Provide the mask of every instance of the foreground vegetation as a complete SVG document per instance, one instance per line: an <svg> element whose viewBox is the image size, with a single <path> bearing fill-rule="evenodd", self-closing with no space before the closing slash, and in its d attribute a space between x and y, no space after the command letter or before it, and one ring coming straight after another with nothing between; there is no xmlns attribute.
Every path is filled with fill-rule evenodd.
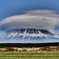
<svg viewBox="0 0 59 59"><path fill-rule="evenodd" d="M59 52L0 52L0 59L59 59Z"/></svg>
<svg viewBox="0 0 59 59"><path fill-rule="evenodd" d="M59 42L55 43L4 43L0 44L0 59L59 59L59 51L58 53L59 49ZM35 52L36 51L29 52L31 51L26 52L28 51L25 51L23 47L26 47L27 49L30 48L32 49L32 47L37 48L38 47L42 47L41 49L41 53L40 50ZM19 49L19 52L17 49L11 48L10 47L15 47L22 48L22 49L21 53ZM58 48L50 48L50 46L56 46ZM8 50L4 50L5 48ZM8 48L7 48L5 47L9 47ZM2 48L3 48L3 49L2 50ZM12 52L11 53L11 51L12 51ZM17 52L16 53L16 51L17 51ZM53 53L53 51L54 51L54 52Z"/></svg>
<svg viewBox="0 0 59 59"><path fill-rule="evenodd" d="M48 43L0 43L0 48L9 47L38 47L51 46L59 46L59 42L48 42L50 43L46 42Z"/></svg>

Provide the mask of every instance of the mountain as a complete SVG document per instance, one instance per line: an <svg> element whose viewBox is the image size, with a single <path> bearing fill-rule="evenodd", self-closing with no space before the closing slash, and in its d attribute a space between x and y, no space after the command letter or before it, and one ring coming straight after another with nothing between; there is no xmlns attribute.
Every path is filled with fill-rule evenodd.
<svg viewBox="0 0 59 59"><path fill-rule="evenodd" d="M59 38L59 35L56 35L46 30L42 30L32 29L22 29L20 30L14 30L9 32L5 35L1 36L0 39L6 39L17 38L21 38L21 37L25 39L26 37L30 38L29 37L31 38L35 37L33 38L38 38L36 37L41 38L52 38L50 37L55 38Z"/></svg>

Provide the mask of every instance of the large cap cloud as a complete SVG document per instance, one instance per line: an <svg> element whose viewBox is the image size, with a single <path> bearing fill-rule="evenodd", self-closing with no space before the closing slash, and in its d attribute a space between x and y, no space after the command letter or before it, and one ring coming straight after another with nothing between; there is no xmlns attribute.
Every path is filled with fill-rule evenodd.
<svg viewBox="0 0 59 59"><path fill-rule="evenodd" d="M27 29L31 28L32 30L32 28L37 29L44 29L50 31L51 32L55 31L53 30L58 24L59 26L58 22L59 24L59 18L58 17L59 15L55 14L55 12L54 11L46 10L34 10L30 11L25 12L25 14L21 15L17 15L9 17L5 19L0 22L0 30L7 31L18 29Z"/></svg>

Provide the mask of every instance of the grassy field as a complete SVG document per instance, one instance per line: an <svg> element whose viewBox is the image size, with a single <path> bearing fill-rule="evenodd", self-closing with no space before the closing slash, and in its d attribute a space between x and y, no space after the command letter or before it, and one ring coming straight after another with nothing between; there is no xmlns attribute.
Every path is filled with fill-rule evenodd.
<svg viewBox="0 0 59 59"><path fill-rule="evenodd" d="M59 59L59 52L0 52L0 59Z"/></svg>

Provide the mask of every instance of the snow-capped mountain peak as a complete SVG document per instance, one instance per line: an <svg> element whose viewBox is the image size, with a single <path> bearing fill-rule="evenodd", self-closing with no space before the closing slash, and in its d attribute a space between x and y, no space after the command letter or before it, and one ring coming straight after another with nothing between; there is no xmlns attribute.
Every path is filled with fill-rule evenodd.
<svg viewBox="0 0 59 59"><path fill-rule="evenodd" d="M17 38L24 37L22 38L29 37L40 37L43 38L41 37L48 38L50 37L59 38L59 35L56 35L52 33L45 30L38 30L32 29L34 30L27 29L29 30L24 30L16 31L12 31L8 33L7 34L0 37L0 39L11 38Z"/></svg>

